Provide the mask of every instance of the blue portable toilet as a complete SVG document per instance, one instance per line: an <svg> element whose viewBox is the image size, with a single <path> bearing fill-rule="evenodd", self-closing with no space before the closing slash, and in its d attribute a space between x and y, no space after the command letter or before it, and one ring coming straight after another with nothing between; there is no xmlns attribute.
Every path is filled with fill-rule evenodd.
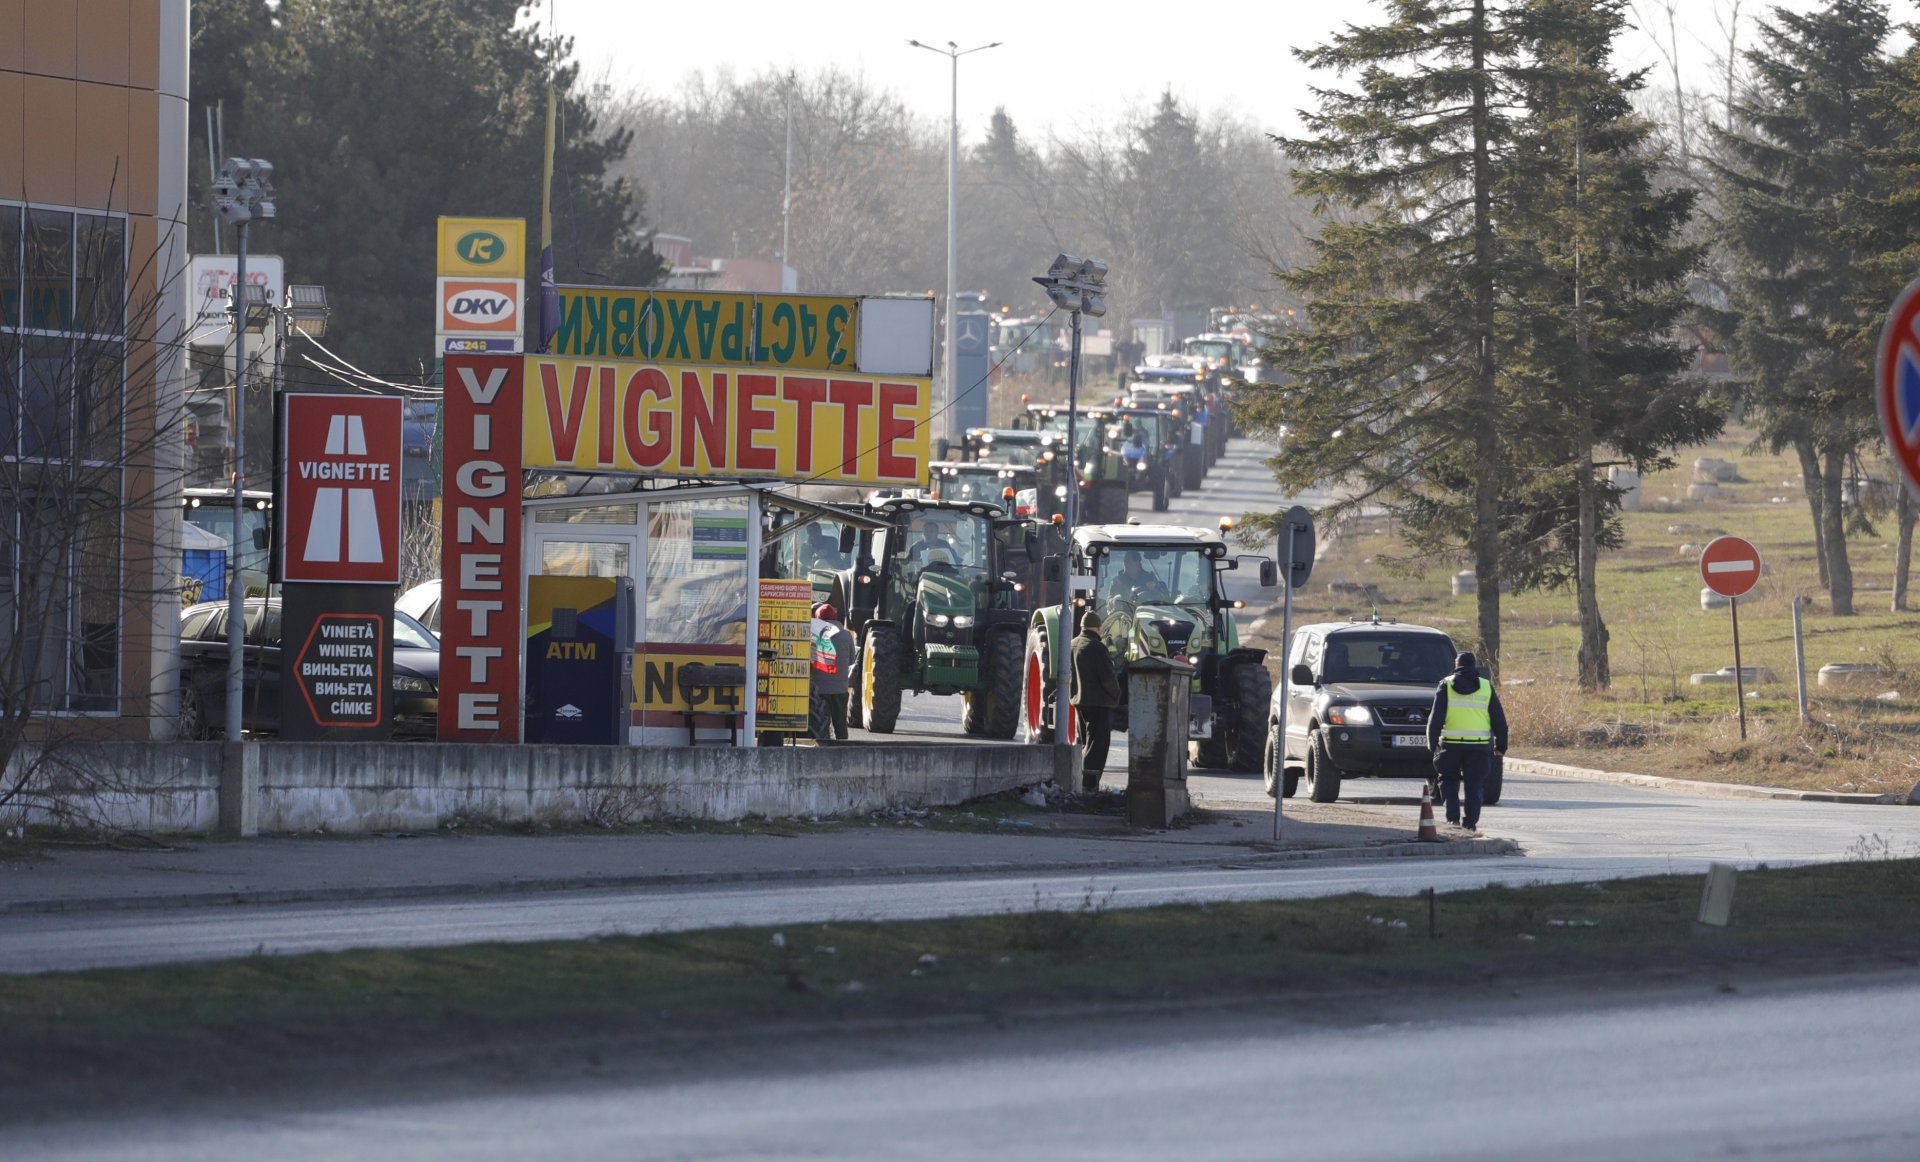
<svg viewBox="0 0 1920 1162"><path fill-rule="evenodd" d="M183 605L225 599L227 592L228 549L226 540L219 535L189 522L182 522L182 568Z"/></svg>

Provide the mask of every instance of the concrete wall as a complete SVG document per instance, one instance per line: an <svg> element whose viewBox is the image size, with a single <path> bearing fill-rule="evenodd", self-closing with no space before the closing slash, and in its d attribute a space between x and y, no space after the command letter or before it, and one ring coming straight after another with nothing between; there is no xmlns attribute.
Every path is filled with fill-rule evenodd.
<svg viewBox="0 0 1920 1162"><path fill-rule="evenodd" d="M898 807L948 805L1054 778L1055 747L893 745L749 749L496 746L492 745L262 742L237 745L229 766L220 743L67 744L45 774L74 807L68 822L138 831L341 832L431 829L457 817L513 822L573 823L590 820L616 825L652 818L841 815Z"/></svg>

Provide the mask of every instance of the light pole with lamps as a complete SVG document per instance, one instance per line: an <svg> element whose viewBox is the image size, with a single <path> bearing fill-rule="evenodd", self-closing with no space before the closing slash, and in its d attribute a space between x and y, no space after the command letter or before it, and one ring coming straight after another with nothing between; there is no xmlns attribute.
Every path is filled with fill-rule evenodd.
<svg viewBox="0 0 1920 1162"><path fill-rule="evenodd" d="M1069 743L1067 725L1070 720L1071 672L1069 644L1076 633L1072 567L1072 536L1077 516L1081 474L1077 427L1077 404L1082 336L1081 316L1103 317L1106 312L1106 280L1109 268L1104 261L1059 254L1046 274L1032 280L1042 286L1057 309L1070 312L1071 324L1069 371L1068 429L1069 485L1063 525L1065 549L1061 557L1062 599L1054 661L1058 672L1054 739L1056 743Z"/></svg>
<svg viewBox="0 0 1920 1162"><path fill-rule="evenodd" d="M1004 42L994 42L959 51L956 42L949 41L944 49L911 39L909 45L950 57L952 73L951 83L950 131L948 147L948 215L945 325L943 344L943 361L944 399L936 412L945 412L944 424L951 436L957 413L955 337L957 333L957 172L958 148L957 95L957 64L960 57L999 46Z"/></svg>
<svg viewBox="0 0 1920 1162"><path fill-rule="evenodd" d="M225 738L230 742L240 741L242 733L244 654L244 590L241 571L240 514L245 511L246 464L245 445L246 334L252 319L253 298L246 277L248 223L276 217L271 163L261 159L228 158L213 181L214 208L221 220L238 228L235 290L232 301L236 361L233 430L233 522L228 574L228 633L229 651L226 692Z"/></svg>

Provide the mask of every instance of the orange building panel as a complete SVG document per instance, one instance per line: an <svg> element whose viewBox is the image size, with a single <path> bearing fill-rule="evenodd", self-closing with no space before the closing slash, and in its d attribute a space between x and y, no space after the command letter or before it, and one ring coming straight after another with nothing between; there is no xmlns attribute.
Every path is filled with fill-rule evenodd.
<svg viewBox="0 0 1920 1162"><path fill-rule="evenodd" d="M24 78L25 162L25 194L30 201L63 205L75 204L76 138L75 82L29 75Z"/></svg>
<svg viewBox="0 0 1920 1162"><path fill-rule="evenodd" d="M50 2L31 3L26 7L24 23L25 71L55 77L74 77L78 65L79 10L72 2Z"/></svg>
<svg viewBox="0 0 1920 1162"><path fill-rule="evenodd" d="M25 52L24 48L26 0L0 0L0 71L20 71L24 69ZM16 107L0 105L0 109Z"/></svg>
<svg viewBox="0 0 1920 1162"><path fill-rule="evenodd" d="M0 72L0 197L18 198L25 182L24 155L24 105L25 79L20 73Z"/></svg>
<svg viewBox="0 0 1920 1162"><path fill-rule="evenodd" d="M157 191L159 139L160 126L158 121L159 97L155 92L131 88L127 91L129 102L129 163L125 169L127 194L126 205L133 214L157 214Z"/></svg>
<svg viewBox="0 0 1920 1162"><path fill-rule="evenodd" d="M122 87L81 82L76 87L76 169L75 173L76 205L126 211L128 203L130 152L128 140L129 110L128 91Z"/></svg>
<svg viewBox="0 0 1920 1162"><path fill-rule="evenodd" d="M134 0L78 0L77 76L79 80L122 86L128 84L130 7ZM146 7L155 7L153 0L140 0Z"/></svg>
<svg viewBox="0 0 1920 1162"><path fill-rule="evenodd" d="M127 72L127 84L138 89L156 90L159 84L160 34L160 0L132 0L129 6L128 40L130 45Z"/></svg>

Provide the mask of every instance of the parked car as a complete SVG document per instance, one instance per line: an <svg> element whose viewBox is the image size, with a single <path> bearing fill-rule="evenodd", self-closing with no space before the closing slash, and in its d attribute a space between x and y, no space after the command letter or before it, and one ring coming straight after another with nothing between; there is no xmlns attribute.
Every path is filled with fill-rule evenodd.
<svg viewBox="0 0 1920 1162"><path fill-rule="evenodd" d="M1313 802L1335 802L1346 779L1368 776L1431 779L1433 758L1425 734L1436 688L1452 671L1456 648L1447 634L1435 628L1370 619L1361 621L1312 624L1295 628L1288 657L1291 708L1282 740L1279 689L1276 685L1269 713L1265 765L1268 791L1291 797L1304 777ZM1484 789L1485 804L1497 804L1501 793L1504 766L1497 757Z"/></svg>
<svg viewBox="0 0 1920 1162"><path fill-rule="evenodd" d="M229 652L227 602L192 605L182 613L180 737L198 739L226 736L226 687ZM403 737L432 737L436 733L439 641L418 619L396 609L391 687L394 734ZM251 598L245 601L242 727L249 733L277 734L280 726L281 681L281 604L279 598Z"/></svg>
<svg viewBox="0 0 1920 1162"><path fill-rule="evenodd" d="M440 597L442 580L435 578L410 588L396 600L396 609L411 616L436 635L441 627Z"/></svg>

